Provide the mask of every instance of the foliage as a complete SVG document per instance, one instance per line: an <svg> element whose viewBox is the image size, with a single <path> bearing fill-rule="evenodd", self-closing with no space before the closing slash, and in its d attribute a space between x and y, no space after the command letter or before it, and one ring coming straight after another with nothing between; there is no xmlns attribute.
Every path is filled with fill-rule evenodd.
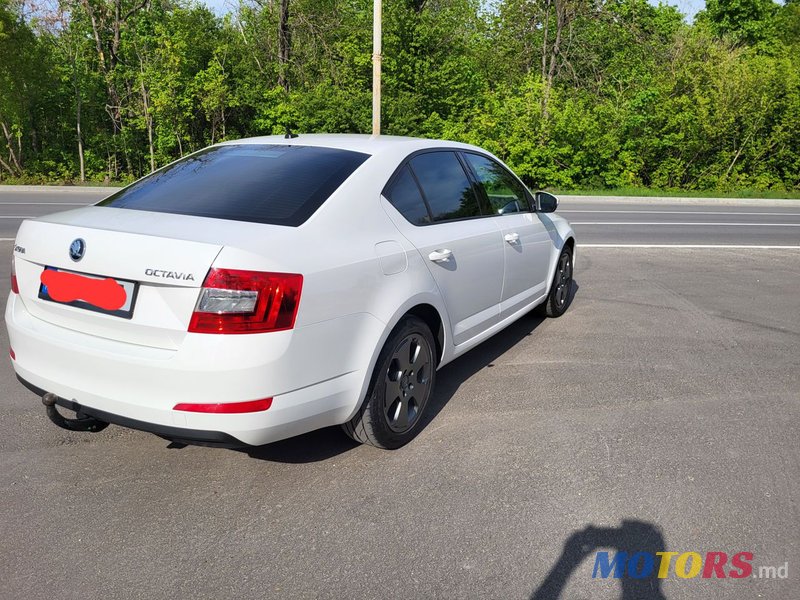
<svg viewBox="0 0 800 600"><path fill-rule="evenodd" d="M480 145L498 154L533 186L561 188L652 188L712 193L746 192L795 195L800 191L800 4L795 0L712 0L690 25L675 8L631 0L384 0L383 75L383 133L456 139ZM372 3L367 0L243 0L233 13L220 18L194 0L62 0L58 6L30 4L30 0L0 0L0 181L129 181L208 144L244 136L296 132L369 132L371 115Z"/></svg>

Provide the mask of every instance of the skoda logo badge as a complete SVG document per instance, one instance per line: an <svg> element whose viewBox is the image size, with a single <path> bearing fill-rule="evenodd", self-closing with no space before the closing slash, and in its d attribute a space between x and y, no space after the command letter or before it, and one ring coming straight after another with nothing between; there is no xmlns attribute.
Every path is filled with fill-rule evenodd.
<svg viewBox="0 0 800 600"><path fill-rule="evenodd" d="M84 240L80 238L74 240L71 244L69 248L69 254L71 259L76 262L81 260L85 254L86 244Z"/></svg>

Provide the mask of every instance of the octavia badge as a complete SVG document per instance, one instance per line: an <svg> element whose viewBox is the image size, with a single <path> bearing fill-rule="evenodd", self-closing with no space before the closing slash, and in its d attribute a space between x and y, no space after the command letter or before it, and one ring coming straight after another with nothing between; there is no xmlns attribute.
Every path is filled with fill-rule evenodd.
<svg viewBox="0 0 800 600"><path fill-rule="evenodd" d="M76 262L81 260L85 254L86 244L84 240L80 238L74 240L71 244L69 248L69 254L71 259Z"/></svg>

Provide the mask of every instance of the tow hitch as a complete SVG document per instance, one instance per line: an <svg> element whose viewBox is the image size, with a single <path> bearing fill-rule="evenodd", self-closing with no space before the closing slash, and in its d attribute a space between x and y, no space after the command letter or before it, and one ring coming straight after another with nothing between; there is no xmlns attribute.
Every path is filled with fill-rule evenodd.
<svg viewBox="0 0 800 600"><path fill-rule="evenodd" d="M79 411L76 412L76 418L67 418L60 414L56 408L58 397L56 394L49 392L42 395L42 403L44 404L48 418L55 424L65 429L73 431L94 432L99 432L107 427L108 423L98 420Z"/></svg>

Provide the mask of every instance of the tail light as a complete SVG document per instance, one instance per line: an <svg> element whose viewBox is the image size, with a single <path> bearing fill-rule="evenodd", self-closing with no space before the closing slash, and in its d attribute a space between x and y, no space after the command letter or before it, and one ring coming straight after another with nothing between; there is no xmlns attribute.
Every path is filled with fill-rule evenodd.
<svg viewBox="0 0 800 600"><path fill-rule="evenodd" d="M225 269L211 269L205 279L200 296L190 321L188 331L194 333L230 334L257 333L293 329L299 304L303 280L302 275Z"/></svg>
<svg viewBox="0 0 800 600"><path fill-rule="evenodd" d="M11 277L10 275L11 283L11 291L16 294L19 294L19 290L16 273L15 264L15 259L12 254L11 265Z"/></svg>

